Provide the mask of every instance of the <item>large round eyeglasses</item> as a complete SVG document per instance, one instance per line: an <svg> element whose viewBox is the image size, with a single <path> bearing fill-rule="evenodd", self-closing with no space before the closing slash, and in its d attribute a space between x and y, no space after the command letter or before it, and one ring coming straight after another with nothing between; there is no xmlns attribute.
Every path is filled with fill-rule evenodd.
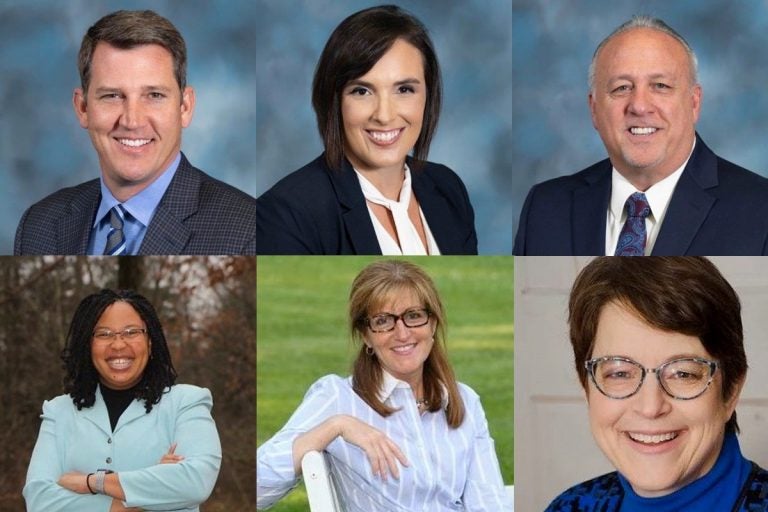
<svg viewBox="0 0 768 512"><path fill-rule="evenodd" d="M704 393L711 383L718 367L718 363L701 358L681 358L668 361L656 368L651 369L643 367L640 363L628 358L613 356L606 356L585 361L585 367L591 377L593 383L601 393L610 398L621 399L629 398L638 392L648 372L655 373L661 387L670 397L681 400L689 400L697 397Z"/></svg>
<svg viewBox="0 0 768 512"><path fill-rule="evenodd" d="M371 316L367 320L367 324L371 331L376 332L385 332L390 331L395 328L397 320L400 319L406 327L413 328L422 326L428 323L430 315L429 310L422 308L408 310L399 315L388 313L383 313Z"/></svg>

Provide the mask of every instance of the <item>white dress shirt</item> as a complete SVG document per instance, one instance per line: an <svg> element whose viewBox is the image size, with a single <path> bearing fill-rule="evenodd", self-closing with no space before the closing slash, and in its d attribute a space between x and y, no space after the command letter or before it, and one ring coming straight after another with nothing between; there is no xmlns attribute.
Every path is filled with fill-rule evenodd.
<svg viewBox="0 0 768 512"><path fill-rule="evenodd" d="M627 218L625 206L626 201L635 191L644 193L652 213L645 219L646 235L645 256L650 255L661 228L668 206L678 181L689 160L695 146L695 140L689 156L675 172L653 185L645 191L639 191L623 176L613 166L612 175L611 197L607 214L605 246L605 255L614 256L621 231Z"/></svg>
<svg viewBox="0 0 768 512"><path fill-rule="evenodd" d="M385 373L380 396L388 406L401 409L388 417L382 417L366 404L352 389L351 377L344 378L334 375L324 376L312 385L303 401L284 427L257 450L257 509L261 510L275 503L297 485L299 478L294 471L292 449L295 438L334 415L343 414L351 415L384 432L404 453L410 465L406 468L399 463L400 479L390 476L384 481L373 476L370 463L364 451L339 437L330 443L325 450L347 512L512 512L512 503L505 491L493 442L489 434L487 423L478 395L469 387L460 383L459 388L466 410L463 424L455 429L448 427L444 411L419 413L414 395L409 385Z"/></svg>
<svg viewBox="0 0 768 512"><path fill-rule="evenodd" d="M388 199L368 180L361 173L355 169L363 194L366 200L385 207L391 212L400 244L392 237L379 220L368 204L368 211L374 227L375 233L383 255L439 255L440 251L429 227L426 219L420 206L419 213L429 247L425 247L415 226L408 215L408 209L412 195L410 171L406 163L404 174L404 180L397 200Z"/></svg>

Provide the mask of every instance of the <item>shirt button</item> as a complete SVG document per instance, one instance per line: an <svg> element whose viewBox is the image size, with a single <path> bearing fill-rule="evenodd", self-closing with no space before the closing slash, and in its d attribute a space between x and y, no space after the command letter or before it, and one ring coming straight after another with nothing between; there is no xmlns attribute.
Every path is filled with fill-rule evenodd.
<svg viewBox="0 0 768 512"><path fill-rule="evenodd" d="M106 459L106 463L111 465L112 461L111 457L107 457Z"/></svg>
<svg viewBox="0 0 768 512"><path fill-rule="evenodd" d="M111 444L112 443L112 439L110 438L108 438L108 444Z"/></svg>

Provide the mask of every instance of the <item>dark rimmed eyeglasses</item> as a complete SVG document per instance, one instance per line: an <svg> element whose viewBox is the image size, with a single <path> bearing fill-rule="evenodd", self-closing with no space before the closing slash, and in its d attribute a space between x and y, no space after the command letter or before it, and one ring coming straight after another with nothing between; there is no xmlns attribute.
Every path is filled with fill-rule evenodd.
<svg viewBox="0 0 768 512"><path fill-rule="evenodd" d="M615 399L623 399L631 397L638 392L647 373L655 373L660 386L670 397L681 400L690 400L696 398L705 392L711 383L719 364L715 361L694 357L673 359L651 369L643 367L640 363L628 358L615 356L606 356L585 361L584 365L596 388L607 397Z"/></svg>
<svg viewBox="0 0 768 512"><path fill-rule="evenodd" d="M106 329L99 329L93 332L93 340L100 342L112 342L119 336L121 340L126 340L130 341L134 340L138 340L140 336L147 332L146 328L130 327L120 331L113 331Z"/></svg>
<svg viewBox="0 0 768 512"><path fill-rule="evenodd" d="M420 308L415 308L406 311L399 315L388 313L383 313L371 316L365 320L371 331L376 332L386 332L394 329L398 320L402 320L403 324L407 327L411 328L420 327L428 323L431 314L428 309Z"/></svg>

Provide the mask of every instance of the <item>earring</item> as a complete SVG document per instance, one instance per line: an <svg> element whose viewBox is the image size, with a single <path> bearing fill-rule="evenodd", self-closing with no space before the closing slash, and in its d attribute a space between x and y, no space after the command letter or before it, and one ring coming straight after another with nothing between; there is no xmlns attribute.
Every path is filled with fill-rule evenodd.
<svg viewBox="0 0 768 512"><path fill-rule="evenodd" d="M366 345L366 353L368 356L372 356L374 355L374 351L371 346Z"/></svg>

